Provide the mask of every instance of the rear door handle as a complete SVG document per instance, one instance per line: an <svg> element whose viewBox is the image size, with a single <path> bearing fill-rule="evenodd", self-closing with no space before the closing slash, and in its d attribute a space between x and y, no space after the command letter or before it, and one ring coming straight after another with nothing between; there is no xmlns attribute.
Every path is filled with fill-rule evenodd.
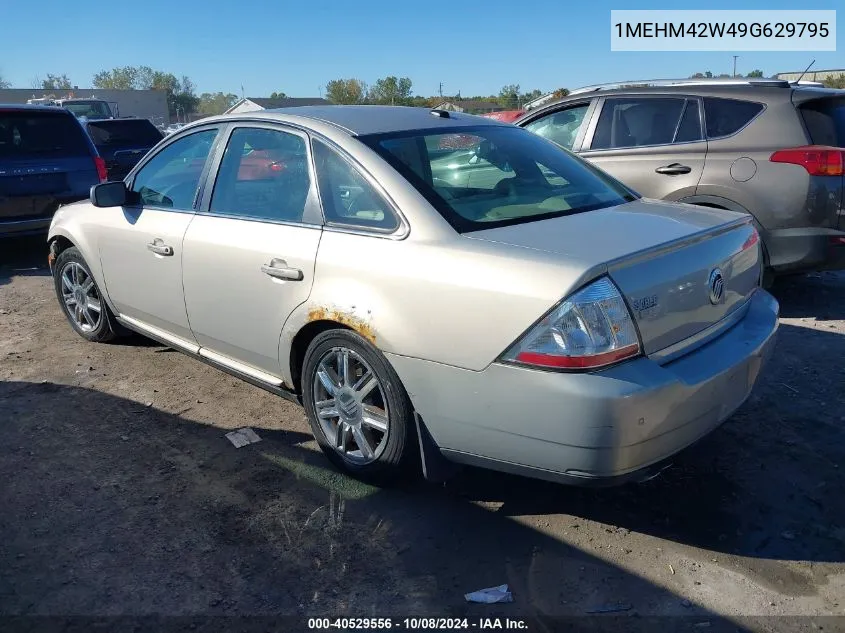
<svg viewBox="0 0 845 633"><path fill-rule="evenodd" d="M656 168L654 172L665 175L677 175L688 174L693 170L689 167L678 163L672 163L672 164Z"/></svg>
<svg viewBox="0 0 845 633"><path fill-rule="evenodd" d="M272 277L285 280L295 281L299 281L304 278L303 271L299 269L287 266L286 261L279 259L274 259L268 264L261 265L261 271L265 274Z"/></svg>
<svg viewBox="0 0 845 633"><path fill-rule="evenodd" d="M147 244L147 249L154 253L158 255L167 256L171 256L175 253L172 247L164 244L162 240L156 239L152 242Z"/></svg>

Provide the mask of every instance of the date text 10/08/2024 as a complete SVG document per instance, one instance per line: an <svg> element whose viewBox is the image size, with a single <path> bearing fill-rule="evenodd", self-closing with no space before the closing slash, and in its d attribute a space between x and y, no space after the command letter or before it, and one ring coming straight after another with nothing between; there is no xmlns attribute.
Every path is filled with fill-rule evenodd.
<svg viewBox="0 0 845 633"><path fill-rule="evenodd" d="M511 618L479 618L475 619L461 618L412 617L408 618L308 618L308 630L408 630L436 631L457 630L529 630L526 620Z"/></svg>

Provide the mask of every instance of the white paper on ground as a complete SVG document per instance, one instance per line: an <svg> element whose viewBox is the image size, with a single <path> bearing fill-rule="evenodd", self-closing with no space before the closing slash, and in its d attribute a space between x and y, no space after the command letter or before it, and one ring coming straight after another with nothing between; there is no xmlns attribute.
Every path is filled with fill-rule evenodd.
<svg viewBox="0 0 845 633"><path fill-rule="evenodd" d="M255 443L262 439L250 428L247 427L227 433L225 436L236 448L240 448L249 444Z"/></svg>
<svg viewBox="0 0 845 633"><path fill-rule="evenodd" d="M471 602L488 604L509 602L513 602L512 594L508 589L508 584L488 588L465 594L466 601Z"/></svg>

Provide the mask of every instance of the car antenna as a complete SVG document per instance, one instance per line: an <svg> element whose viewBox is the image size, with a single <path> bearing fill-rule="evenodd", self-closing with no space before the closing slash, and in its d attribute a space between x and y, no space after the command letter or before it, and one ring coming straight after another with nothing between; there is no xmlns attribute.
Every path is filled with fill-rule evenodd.
<svg viewBox="0 0 845 633"><path fill-rule="evenodd" d="M815 59L811 61L811 62L807 67L793 83L793 85L797 85L800 81L813 65L814 64L816 60Z"/></svg>

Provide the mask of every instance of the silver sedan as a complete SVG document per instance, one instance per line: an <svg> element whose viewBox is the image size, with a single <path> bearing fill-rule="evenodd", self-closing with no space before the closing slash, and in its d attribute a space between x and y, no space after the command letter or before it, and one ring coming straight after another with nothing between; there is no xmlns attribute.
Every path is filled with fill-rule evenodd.
<svg viewBox="0 0 845 633"><path fill-rule="evenodd" d="M441 477L455 461L575 484L619 482L651 476L667 459L717 427L746 400L773 345L778 321L778 303L759 287L762 260L759 238L750 217L728 211L646 200L589 164L530 132L491 120L455 113L401 107L338 106L289 109L203 119L162 140L123 181L94 186L89 200L60 208L49 232L50 261L59 303L72 327L88 341L105 342L131 329L305 406L317 442L336 465L360 477L386 482L419 465L429 478Z"/></svg>

